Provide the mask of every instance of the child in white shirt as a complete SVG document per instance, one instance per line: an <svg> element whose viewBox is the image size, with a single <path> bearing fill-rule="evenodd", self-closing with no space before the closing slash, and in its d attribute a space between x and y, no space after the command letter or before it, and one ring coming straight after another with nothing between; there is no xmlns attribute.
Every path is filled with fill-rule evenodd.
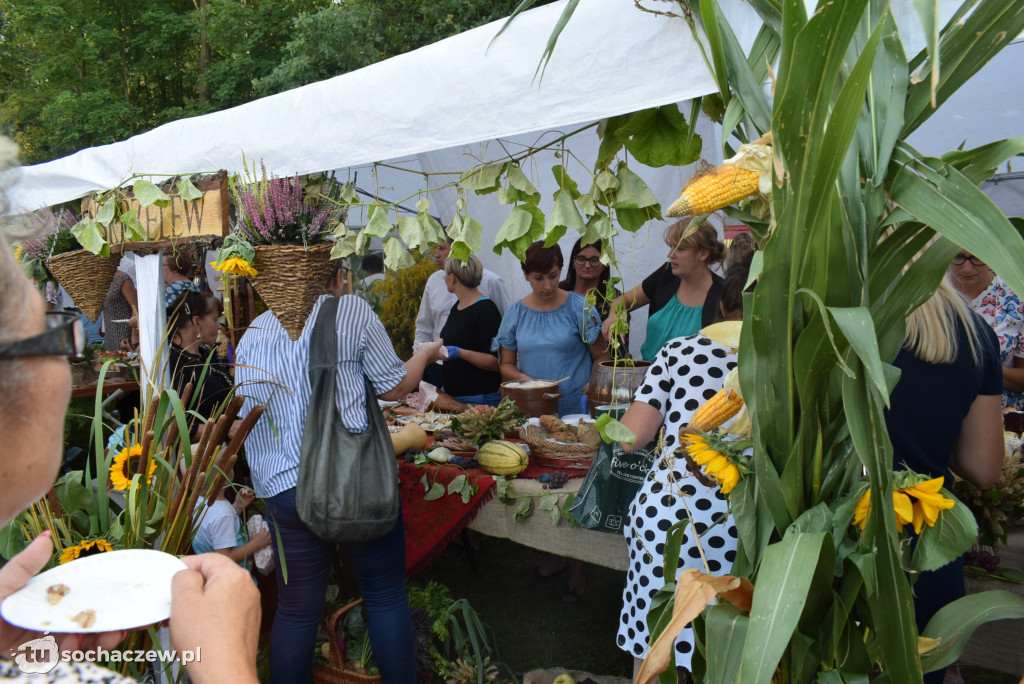
<svg viewBox="0 0 1024 684"><path fill-rule="evenodd" d="M255 499L255 494L247 488L240 489L233 505L224 497L228 484L218 492L216 499L206 512L202 515L202 508L207 502L201 498L197 507L197 514L201 514L202 518L192 544L195 553L217 552L227 556L247 569L251 571L252 565L251 558L254 553L270 545L271 539L269 531L262 529L246 541L242 531L240 513Z"/></svg>

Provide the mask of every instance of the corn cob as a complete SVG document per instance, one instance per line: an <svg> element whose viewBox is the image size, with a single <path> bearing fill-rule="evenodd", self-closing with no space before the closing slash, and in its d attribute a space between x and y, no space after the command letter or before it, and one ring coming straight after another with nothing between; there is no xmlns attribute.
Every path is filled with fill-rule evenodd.
<svg viewBox="0 0 1024 684"><path fill-rule="evenodd" d="M736 164L726 163L710 172L692 179L683 190L680 196L665 213L665 217L678 217L690 215L705 215L721 209L758 192L760 173L742 167Z"/></svg>
<svg viewBox="0 0 1024 684"><path fill-rule="evenodd" d="M743 405L743 400L737 393L730 390L723 389L718 392L695 412L689 424L689 428L704 431L715 429L737 414Z"/></svg>

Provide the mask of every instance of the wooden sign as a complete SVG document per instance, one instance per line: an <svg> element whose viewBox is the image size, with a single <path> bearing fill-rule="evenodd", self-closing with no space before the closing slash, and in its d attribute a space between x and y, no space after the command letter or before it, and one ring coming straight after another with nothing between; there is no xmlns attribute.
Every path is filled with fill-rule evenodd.
<svg viewBox="0 0 1024 684"><path fill-rule="evenodd" d="M176 193L171 181L167 181L159 187L169 195L170 203L166 208L155 205L144 207L132 196L121 203L121 214L134 209L149 242L180 242L194 238L225 237L230 230L227 172L221 171L216 174L199 179L193 178L193 183L204 196L191 201L186 201ZM117 220L104 229L105 236L112 249L124 243L123 225ZM86 199L83 203L83 212L94 216L99 207Z"/></svg>

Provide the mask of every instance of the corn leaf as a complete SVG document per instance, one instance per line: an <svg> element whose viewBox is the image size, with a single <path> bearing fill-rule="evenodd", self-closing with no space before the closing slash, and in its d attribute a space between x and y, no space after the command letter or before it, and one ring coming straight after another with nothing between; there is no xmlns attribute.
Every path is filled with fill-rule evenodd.
<svg viewBox="0 0 1024 684"><path fill-rule="evenodd" d="M977 626L993 620L1024 618L1024 598L1007 591L998 590L968 595L945 606L936 613L922 632L923 636L940 640L940 645L921 655L922 667L924 671L929 672L946 667L957 660Z"/></svg>
<svg viewBox="0 0 1024 684"><path fill-rule="evenodd" d="M822 558L828 545L825 534L793 534L780 542L771 545L765 550L754 597L738 681L745 684L769 683L795 630L807 600L810 587L818 564L824 561L831 572L832 558Z"/></svg>

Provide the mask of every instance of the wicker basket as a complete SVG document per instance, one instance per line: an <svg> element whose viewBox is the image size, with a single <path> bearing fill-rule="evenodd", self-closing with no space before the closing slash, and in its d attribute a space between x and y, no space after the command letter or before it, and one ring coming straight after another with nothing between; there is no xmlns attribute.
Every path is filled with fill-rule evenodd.
<svg viewBox="0 0 1024 684"><path fill-rule="evenodd" d="M254 267L259 275L250 278L253 286L284 327L292 341L297 340L301 334L307 319L319 296L324 292L325 280L331 269L330 260L331 244L320 244L307 247L299 245L267 245L255 247Z"/></svg>
<svg viewBox="0 0 1024 684"><path fill-rule="evenodd" d="M347 612L362 603L363 599L357 599L334 612L328 620L327 628L329 648L329 664L313 664L313 684L382 684L383 680L381 676L374 676L358 673L345 667L345 649L344 640L340 624Z"/></svg>
<svg viewBox="0 0 1024 684"><path fill-rule="evenodd" d="M530 460L532 464L548 467L572 470L588 470L599 449L600 437L595 428L583 435L585 441L577 444L556 442L549 440L549 432L544 428L534 424L517 428L521 440L530 446Z"/></svg>
<svg viewBox="0 0 1024 684"><path fill-rule="evenodd" d="M119 264L116 260L94 254L83 249L50 257L48 261L48 268L58 282L68 293L76 305L91 322L96 322L102 312L105 296Z"/></svg>

